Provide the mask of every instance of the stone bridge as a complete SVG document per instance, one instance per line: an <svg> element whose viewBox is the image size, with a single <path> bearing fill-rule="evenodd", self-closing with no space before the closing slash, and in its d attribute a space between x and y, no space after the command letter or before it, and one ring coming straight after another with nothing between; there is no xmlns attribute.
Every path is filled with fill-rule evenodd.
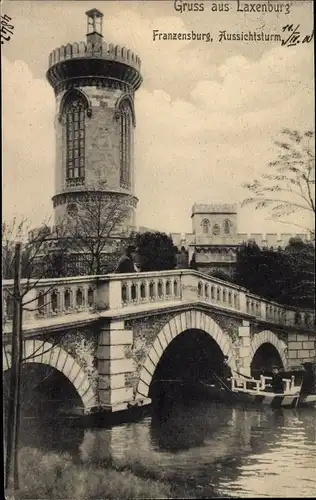
<svg viewBox="0 0 316 500"><path fill-rule="evenodd" d="M170 271L119 275L89 276L23 282L23 335L25 367L47 365L55 371L54 383L58 385L65 381L77 396L80 405L87 414L92 408L101 407L112 412L124 410L131 406L150 404L152 379L166 375L176 377L185 373L204 377L208 370L216 369L226 354L232 369L249 376L252 368L271 367L271 363L278 363L286 369L298 366L303 362L315 362L315 312L290 309L248 293L245 289L192 270L174 270ZM12 308L13 281L4 280L3 285L3 370L8 371L11 362Z"/></svg>

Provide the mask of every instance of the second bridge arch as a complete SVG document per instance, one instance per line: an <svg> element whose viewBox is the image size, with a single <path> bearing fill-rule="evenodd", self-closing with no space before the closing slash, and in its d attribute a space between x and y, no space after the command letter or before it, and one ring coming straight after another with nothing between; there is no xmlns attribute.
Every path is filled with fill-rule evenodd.
<svg viewBox="0 0 316 500"><path fill-rule="evenodd" d="M228 362L232 370L237 369L232 340L211 317L202 312L193 310L178 315L166 323L151 346L141 368L137 388L137 396L146 398L154 395L153 386L156 380L167 379L190 380L207 379L212 372L220 372L224 360L224 356L228 356Z"/></svg>

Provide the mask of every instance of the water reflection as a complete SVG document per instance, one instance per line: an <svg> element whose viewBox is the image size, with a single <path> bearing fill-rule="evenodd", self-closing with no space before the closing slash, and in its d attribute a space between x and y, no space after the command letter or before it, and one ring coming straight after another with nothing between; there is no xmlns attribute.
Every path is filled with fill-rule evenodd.
<svg viewBox="0 0 316 500"><path fill-rule="evenodd" d="M153 414L150 430L150 435L152 443L156 449L173 452L178 452L182 450L187 450L193 447L203 447L207 438L210 439L218 430L222 426L228 423L231 416L231 410L220 414L216 405L199 404L201 405L187 406L181 405L173 407L168 413L167 418L162 415Z"/></svg>
<svg viewBox="0 0 316 500"><path fill-rule="evenodd" d="M316 409L287 410L228 408L220 405L202 404L194 406L175 406L166 417L154 415L139 422L122 425L108 429L95 428L89 429L69 428L56 421L41 423L36 420L24 420L22 435L25 444L47 449L72 453L75 458L85 463L105 463L112 462L118 465L126 465L138 471L147 471L153 477L171 479L175 482L189 485L196 498L216 496L297 496L313 496L316 490L315 470L316 458Z"/></svg>

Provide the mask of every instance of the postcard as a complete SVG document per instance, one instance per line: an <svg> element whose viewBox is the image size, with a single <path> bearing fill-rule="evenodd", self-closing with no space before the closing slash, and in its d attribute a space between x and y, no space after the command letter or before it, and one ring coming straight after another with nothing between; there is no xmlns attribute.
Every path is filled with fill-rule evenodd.
<svg viewBox="0 0 316 500"><path fill-rule="evenodd" d="M314 49L313 0L259 0L1 0L2 139L2 261L4 436L5 495L11 499L58 498L80 499L127 498L309 497L315 493L316 427L315 246L315 154Z"/></svg>

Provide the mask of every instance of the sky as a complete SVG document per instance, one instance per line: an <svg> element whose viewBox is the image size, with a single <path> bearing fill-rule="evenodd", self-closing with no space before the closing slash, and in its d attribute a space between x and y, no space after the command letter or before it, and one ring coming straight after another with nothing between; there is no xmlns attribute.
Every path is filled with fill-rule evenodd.
<svg viewBox="0 0 316 500"><path fill-rule="evenodd" d="M282 27L288 24L300 25L301 36L312 34L313 26L313 7L311 1L269 3L290 5L290 14L237 12L237 2L205 1L203 12L181 12L176 10L173 0L86 1L1 0L1 14L11 16L14 30L11 40L1 45L3 150L3 219L26 217L30 225L38 225L53 214L51 198L54 194L55 147L54 124L55 103L53 90L45 79L49 54L53 49L69 42L86 40L86 10L96 7L104 13L103 37L105 41L127 46L141 57L143 84L136 94L135 104L137 121L135 135L136 195L139 199L136 224L168 232L191 232L191 210L194 203L238 203L238 233L284 233L300 231L294 226L270 221L268 211L256 211L253 206L240 207L240 203L250 195L243 184L261 176L267 169L268 163L276 158L277 151L274 142L285 128L303 131L314 130L314 91L313 42L288 47L276 42L219 41L219 31L224 30L230 33L251 32L282 35ZM213 41L153 40L153 30L164 32L186 32L211 33ZM230 12L212 12L213 4L228 4ZM292 222L304 225L310 223L299 215ZM242 7L253 2L241 1Z"/></svg>

